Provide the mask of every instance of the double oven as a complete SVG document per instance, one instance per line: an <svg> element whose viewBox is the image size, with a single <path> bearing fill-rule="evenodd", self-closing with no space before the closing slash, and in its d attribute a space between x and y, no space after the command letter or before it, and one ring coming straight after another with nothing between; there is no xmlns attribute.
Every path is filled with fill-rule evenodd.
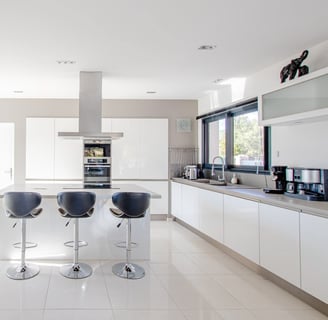
<svg viewBox="0 0 328 320"><path fill-rule="evenodd" d="M111 142L107 140L102 141L100 140L84 140L84 159L83 163L84 181L84 186L87 188L111 188Z"/></svg>

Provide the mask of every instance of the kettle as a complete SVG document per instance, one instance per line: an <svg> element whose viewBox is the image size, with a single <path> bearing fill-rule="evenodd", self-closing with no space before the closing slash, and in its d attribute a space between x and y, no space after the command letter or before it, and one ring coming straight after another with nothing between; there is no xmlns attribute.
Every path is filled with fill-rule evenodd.
<svg viewBox="0 0 328 320"><path fill-rule="evenodd" d="M188 165L184 167L184 178L191 180L196 180L197 178L197 166L195 165Z"/></svg>

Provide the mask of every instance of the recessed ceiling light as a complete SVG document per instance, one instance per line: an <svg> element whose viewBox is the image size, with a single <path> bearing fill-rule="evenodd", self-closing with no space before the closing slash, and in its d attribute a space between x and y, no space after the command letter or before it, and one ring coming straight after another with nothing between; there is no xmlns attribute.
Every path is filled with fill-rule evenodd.
<svg viewBox="0 0 328 320"><path fill-rule="evenodd" d="M22 90L14 90L13 93L17 94L21 94L25 92Z"/></svg>
<svg viewBox="0 0 328 320"><path fill-rule="evenodd" d="M158 92L154 91L148 91L145 93L150 94L156 94Z"/></svg>
<svg viewBox="0 0 328 320"><path fill-rule="evenodd" d="M198 47L198 50L212 50L216 48L216 45L202 45Z"/></svg>
<svg viewBox="0 0 328 320"><path fill-rule="evenodd" d="M59 64L74 64L77 62L73 60L57 60L56 62Z"/></svg>

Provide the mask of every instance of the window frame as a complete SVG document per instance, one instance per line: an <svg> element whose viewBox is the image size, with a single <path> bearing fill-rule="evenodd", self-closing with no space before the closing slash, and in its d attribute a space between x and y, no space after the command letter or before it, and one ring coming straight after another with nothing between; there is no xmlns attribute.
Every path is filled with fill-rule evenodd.
<svg viewBox="0 0 328 320"><path fill-rule="evenodd" d="M269 127L264 126L263 130L264 166L237 165L233 164L233 152L234 140L233 123L234 117L244 114L256 111L258 112L258 103L257 99L252 99L252 100L225 108L202 116L197 117L197 119L201 119L202 123L202 163L204 168L210 169L212 165L209 158L209 123L225 118L226 122L225 121L226 148L225 152L226 156L226 160L225 169L232 171L252 173L257 173L268 174L269 172L271 155L270 152L271 131ZM215 164L215 168L222 168L221 164Z"/></svg>

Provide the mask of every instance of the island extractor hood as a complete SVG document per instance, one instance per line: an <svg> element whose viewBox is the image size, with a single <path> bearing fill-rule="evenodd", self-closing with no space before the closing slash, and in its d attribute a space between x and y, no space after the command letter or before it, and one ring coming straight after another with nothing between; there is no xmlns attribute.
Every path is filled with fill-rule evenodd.
<svg viewBox="0 0 328 320"><path fill-rule="evenodd" d="M79 132L59 132L58 136L68 139L92 139L111 140L123 137L123 132L102 132L102 127L101 123L102 117L102 72L87 72L81 71L80 74L79 108Z"/></svg>

